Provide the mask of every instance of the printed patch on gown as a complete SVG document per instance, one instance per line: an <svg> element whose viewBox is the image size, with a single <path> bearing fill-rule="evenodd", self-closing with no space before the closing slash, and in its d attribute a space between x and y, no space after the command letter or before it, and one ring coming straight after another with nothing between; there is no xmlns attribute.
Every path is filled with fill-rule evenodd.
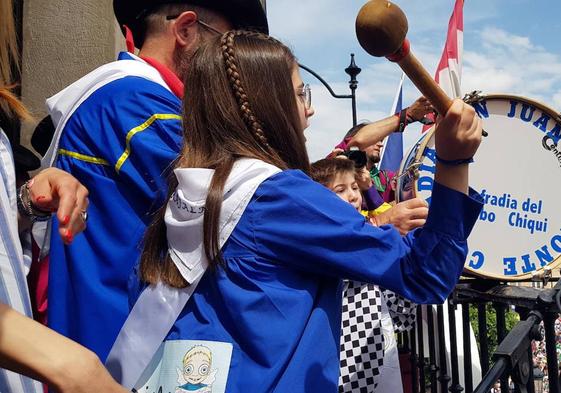
<svg viewBox="0 0 561 393"><path fill-rule="evenodd" d="M189 392L204 393L225 393L232 354L232 343L194 340L171 340L163 342L132 392L143 393L185 393Z"/></svg>

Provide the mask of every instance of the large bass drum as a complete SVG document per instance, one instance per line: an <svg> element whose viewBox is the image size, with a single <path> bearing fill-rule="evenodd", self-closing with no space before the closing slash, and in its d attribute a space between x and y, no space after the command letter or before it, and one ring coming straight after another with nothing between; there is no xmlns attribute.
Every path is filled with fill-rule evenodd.
<svg viewBox="0 0 561 393"><path fill-rule="evenodd" d="M470 169L470 185L483 194L485 205L469 238L470 249L465 266L466 273L489 278L512 281L530 278L544 269L554 269L561 261L561 142L561 116L543 104L518 96L493 94L478 97L472 103L488 134L483 140ZM434 128L421 137L404 158L397 181L397 202L417 196L430 202L435 169Z"/></svg>

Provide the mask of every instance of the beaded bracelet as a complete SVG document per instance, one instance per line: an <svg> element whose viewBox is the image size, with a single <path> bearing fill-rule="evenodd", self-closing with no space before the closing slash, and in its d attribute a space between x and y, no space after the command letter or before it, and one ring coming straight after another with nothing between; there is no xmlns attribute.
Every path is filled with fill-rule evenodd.
<svg viewBox="0 0 561 393"><path fill-rule="evenodd" d="M446 165L452 166L456 166L460 165L473 163L474 161L473 157L467 158L468 159L463 159L449 160L443 159L436 154L435 153L436 162L439 162Z"/></svg>
<svg viewBox="0 0 561 393"><path fill-rule="evenodd" d="M31 199L29 195L29 181L26 181L20 188L18 192L17 199L17 203L18 211L24 216L30 219L32 223L39 221L48 221L51 217L51 212L42 210L37 208L32 204Z"/></svg>

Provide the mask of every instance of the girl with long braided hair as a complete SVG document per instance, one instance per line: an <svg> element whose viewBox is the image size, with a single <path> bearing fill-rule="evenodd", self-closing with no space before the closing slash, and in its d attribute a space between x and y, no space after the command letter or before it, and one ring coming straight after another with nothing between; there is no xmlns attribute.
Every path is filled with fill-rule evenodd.
<svg viewBox="0 0 561 393"><path fill-rule="evenodd" d="M460 275L467 252L466 239L479 214L482 205L477 194L468 189L468 159L472 157L480 143L481 125L473 110L457 100L438 126L436 142L439 161L427 225L402 237L393 226L372 227L347 203L308 177L309 163L305 147L304 130L313 111L308 88L301 82L296 59L287 47L271 37L246 31L229 31L203 44L194 55L185 82L184 121L184 146L170 183L170 197L147 232L140 263L131 282L131 303L136 303L108 358L108 366L124 385L142 391L283 392L337 392L342 278L378 284L418 303L440 303L448 296ZM186 365L182 360L191 349L208 354Z"/></svg>

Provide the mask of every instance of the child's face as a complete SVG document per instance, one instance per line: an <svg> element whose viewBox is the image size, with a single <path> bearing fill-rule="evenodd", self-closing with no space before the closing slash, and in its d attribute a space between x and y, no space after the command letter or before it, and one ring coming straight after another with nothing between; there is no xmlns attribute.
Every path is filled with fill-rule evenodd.
<svg viewBox="0 0 561 393"><path fill-rule="evenodd" d="M358 212L361 209L362 197L357 183L355 179L354 173L350 172L345 172L336 174L333 180L328 184L328 188L333 191L342 199L350 203Z"/></svg>

